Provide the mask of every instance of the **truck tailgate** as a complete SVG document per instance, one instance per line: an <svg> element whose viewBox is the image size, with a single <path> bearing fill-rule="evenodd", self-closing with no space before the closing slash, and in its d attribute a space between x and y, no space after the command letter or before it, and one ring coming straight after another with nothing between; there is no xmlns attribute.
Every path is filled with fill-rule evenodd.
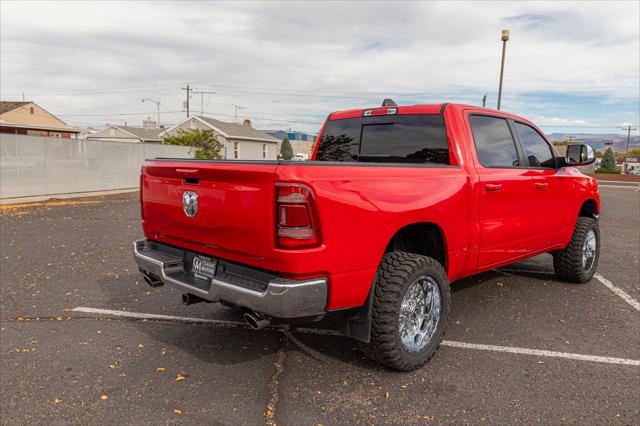
<svg viewBox="0 0 640 426"><path fill-rule="evenodd" d="M143 165L141 178L143 226L146 237L158 241L272 270L277 268L276 260L272 258L274 243L274 174L278 162L258 162L254 163L226 162L149 160ZM197 194L197 212L192 218L185 213L183 198L185 191Z"/></svg>

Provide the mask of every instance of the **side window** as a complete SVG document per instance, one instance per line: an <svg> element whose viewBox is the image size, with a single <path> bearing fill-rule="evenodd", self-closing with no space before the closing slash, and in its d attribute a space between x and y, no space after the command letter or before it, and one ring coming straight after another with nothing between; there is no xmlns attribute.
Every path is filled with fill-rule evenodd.
<svg viewBox="0 0 640 426"><path fill-rule="evenodd" d="M478 158L481 164L486 167L516 167L520 165L515 144L507 122L505 119L495 117L476 115L470 115L469 119Z"/></svg>
<svg viewBox="0 0 640 426"><path fill-rule="evenodd" d="M528 125L516 122L515 127L519 138L531 167L546 167L551 168L555 167L555 162L553 154L549 145L537 131Z"/></svg>

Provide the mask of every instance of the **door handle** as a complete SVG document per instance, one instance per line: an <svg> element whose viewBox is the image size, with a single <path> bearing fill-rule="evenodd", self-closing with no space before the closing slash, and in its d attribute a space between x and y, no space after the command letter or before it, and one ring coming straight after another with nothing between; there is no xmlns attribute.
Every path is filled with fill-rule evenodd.
<svg viewBox="0 0 640 426"><path fill-rule="evenodd" d="M496 192L501 191L502 187L502 184L499 184L489 183L485 185L485 191L488 192Z"/></svg>
<svg viewBox="0 0 640 426"><path fill-rule="evenodd" d="M538 190L544 190L548 188L549 184L545 182L535 182L534 184L534 188Z"/></svg>

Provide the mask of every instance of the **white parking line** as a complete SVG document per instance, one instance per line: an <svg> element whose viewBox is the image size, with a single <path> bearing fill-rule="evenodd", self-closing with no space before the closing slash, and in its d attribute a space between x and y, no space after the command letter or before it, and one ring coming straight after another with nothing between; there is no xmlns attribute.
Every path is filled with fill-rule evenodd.
<svg viewBox="0 0 640 426"><path fill-rule="evenodd" d="M552 357L601 363L636 366L640 366L640 360L598 356L542 350L513 347L478 344L444 340L441 345L452 347L526 355L545 357ZM248 327L245 323L237 321L233 321L199 318L186 317L115 310L86 307L75 307L72 312L87 313L145 320L155 320L211 324L229 327ZM307 334L328 335L342 335L334 330L316 329L304 327L305 328L296 328L295 331Z"/></svg>
<svg viewBox="0 0 640 426"><path fill-rule="evenodd" d="M600 274L596 272L593 277L599 281L608 288L614 293L637 310L640 311L640 302L632 297L627 293L623 290L616 286L607 279ZM555 274L550 272L519 269L499 268L501 269L495 269L496 272L502 273L506 275L513 275L519 273L528 273L540 275L554 276Z"/></svg>
<svg viewBox="0 0 640 426"><path fill-rule="evenodd" d="M608 288L638 311L640 311L640 303L624 291L618 287L613 284L608 280L600 274L596 272L593 277L595 278Z"/></svg>
<svg viewBox="0 0 640 426"><path fill-rule="evenodd" d="M541 350L513 347L477 344L444 340L441 345L460 348L500 352L535 356L546 357L552 357L604 363L623 365L640 366L640 360L636 360L620 358L588 355L553 351Z"/></svg>

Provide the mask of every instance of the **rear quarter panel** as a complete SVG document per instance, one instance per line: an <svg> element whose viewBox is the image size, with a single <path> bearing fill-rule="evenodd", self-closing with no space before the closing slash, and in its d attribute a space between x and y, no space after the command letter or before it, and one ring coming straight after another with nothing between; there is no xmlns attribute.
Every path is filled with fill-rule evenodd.
<svg viewBox="0 0 640 426"><path fill-rule="evenodd" d="M316 199L322 235L322 246L314 249L294 251L280 249L279 270L287 275L300 277L327 273L331 278L328 309L337 309L361 305L365 300L382 256L393 235L400 229L410 224L424 222L434 223L442 229L449 254L448 269L449 276L455 276L464 262L463 256L467 245L468 196L466 175L459 167L432 167L419 165L404 167L385 165L344 164L339 165L323 162L303 164L281 164L276 171L276 181L300 182L311 186Z"/></svg>

